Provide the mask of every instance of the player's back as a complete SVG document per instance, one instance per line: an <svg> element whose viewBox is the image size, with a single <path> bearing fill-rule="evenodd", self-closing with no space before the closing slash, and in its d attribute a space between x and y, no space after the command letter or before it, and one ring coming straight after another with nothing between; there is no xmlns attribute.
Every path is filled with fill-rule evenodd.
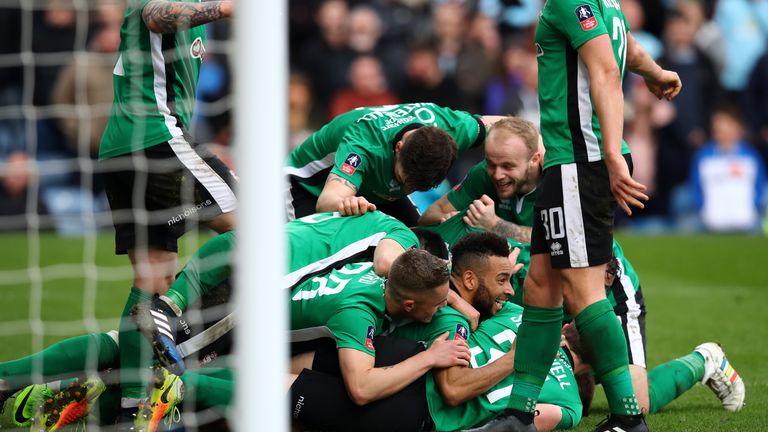
<svg viewBox="0 0 768 432"><path fill-rule="evenodd" d="M325 274L313 277L300 284L290 292L290 330L304 329L326 325L343 311L354 310L374 320L378 330L383 320L385 311L384 292L384 279L373 273L373 262L350 263L338 269L332 270Z"/></svg>
<svg viewBox="0 0 768 432"><path fill-rule="evenodd" d="M286 232L288 239L288 273L284 278L284 288L291 288L313 275L325 273L332 269L340 267L347 263L373 260L375 248L382 239L391 239L397 242L406 250L419 246L419 241L413 232L400 221L380 211L374 211L363 215L342 217L338 212L326 212L314 214L286 223Z"/></svg>

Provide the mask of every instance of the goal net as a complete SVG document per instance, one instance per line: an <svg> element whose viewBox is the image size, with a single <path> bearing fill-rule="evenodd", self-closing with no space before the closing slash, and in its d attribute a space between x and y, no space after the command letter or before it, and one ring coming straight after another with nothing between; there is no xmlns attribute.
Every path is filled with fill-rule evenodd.
<svg viewBox="0 0 768 432"><path fill-rule="evenodd" d="M5 34L0 44L0 339L0 401L14 407L0 415L0 428L19 427L43 418L34 413L42 404L17 410L31 384L44 384L53 392L88 382L96 376L107 385L87 420L88 430L109 430L126 415L126 398L121 389L119 322L133 283L133 270L127 255L116 255L113 222L103 178L106 169L129 169L99 162L99 145L113 102L113 75L119 67L120 29L129 0L0 0L0 26ZM236 398L226 406L205 398L215 392L190 384L179 414L168 428L182 425L188 430L208 429L285 430L283 402L286 361L284 304L276 287L283 267L282 204L280 173L287 147L285 128L286 32L285 1L271 2L236 2L236 17L205 25L206 39L188 134L237 173L238 221L237 246L232 259L235 270L231 280L185 310L178 329L188 370L206 369L203 375L229 381ZM188 230L179 240L177 272L217 233L199 225L198 208L193 205L178 212ZM152 371L137 370L144 384L152 384ZM245 331L221 331L235 326ZM141 218L152 216L133 209ZM248 290L229 290L233 284ZM133 160L133 168L147 161Z"/></svg>

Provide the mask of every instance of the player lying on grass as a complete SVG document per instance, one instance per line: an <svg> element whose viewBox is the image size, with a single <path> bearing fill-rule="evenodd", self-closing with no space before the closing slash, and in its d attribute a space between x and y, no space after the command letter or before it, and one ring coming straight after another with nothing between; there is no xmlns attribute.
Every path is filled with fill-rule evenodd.
<svg viewBox="0 0 768 432"><path fill-rule="evenodd" d="M742 379L730 363L720 345L713 342L708 342L697 345L691 353L653 368L648 374L648 386L644 392L650 396L648 413L656 413L699 383L708 386L720 401L724 409L734 412L740 410L744 406L745 394L745 386ZM588 415L595 387L595 383L588 360L585 356L581 339L574 325L567 324L562 331L572 353L584 360L585 366L576 372L580 395L584 408L583 415Z"/></svg>
<svg viewBox="0 0 768 432"><path fill-rule="evenodd" d="M114 367L117 345L107 334L98 334L85 337L75 338L63 341L34 356L16 361L0 364L0 372L5 379L0 383L5 389L22 387L25 383L29 383L29 377L35 364L43 365L44 381L57 379L67 372L75 373L84 370L88 364L86 353L95 346L100 348L97 363L99 368ZM705 365L706 374L701 376L702 380L715 389L727 409L735 410L741 407L743 400L743 384L724 358L712 344L704 344L699 347L706 360ZM188 386L203 386L216 392L198 391L198 397L213 397L214 400L201 401L202 406L223 406L231 401L233 385L231 381L231 373L225 369L204 374L188 373L181 377ZM674 371L682 365L679 361L673 361L652 371L652 395L661 395L666 398L666 403L678 395L675 389L685 387L674 380L664 379L663 370ZM156 379L162 390L180 386L179 382L174 377L161 374ZM13 401L35 401L35 397L23 399L23 392L19 392ZM148 405L158 414L157 400L158 390L153 392L155 403ZM226 301L229 290L223 290L216 302ZM21 404L21 412L30 416L32 411L26 404ZM218 353L214 352L199 357L203 359L227 353L223 350ZM377 360L387 354L377 345ZM18 412L17 407L6 407L5 412ZM651 405L654 413L662 404L657 402ZM41 393L45 386L39 386L33 395ZM545 416L537 420L537 425L546 420ZM726 384L731 378L735 384L730 386ZM679 373L670 377L679 379ZM703 354L707 348L710 354ZM722 375L730 378L724 381ZM11 376L22 377L15 380ZM458 316L453 313L445 316ZM175 395L181 392L176 388ZM503 351L497 347L498 352ZM145 410L141 412L154 412Z"/></svg>
<svg viewBox="0 0 768 432"><path fill-rule="evenodd" d="M120 366L120 350L116 331L105 333L95 333L62 340L37 353L18 359L0 363L0 404L4 407L0 416L0 429L26 427L34 423L38 430L55 430L68 424L81 423L99 398L98 423L102 425L114 424L120 410L121 394L117 370ZM222 302L229 301L230 287L227 281L205 296L201 305L202 309L196 317L204 323L195 323L187 316L180 317L184 325L177 331L176 340L190 367L206 367L190 370L182 379L190 385L201 385L214 391L195 393L192 401L198 410L212 409L220 411L231 402L232 391L223 391L222 386L232 386L231 374L225 357L231 352L231 334L222 334L222 328L227 328L231 317ZM147 422L153 418L159 418L181 400L180 381L174 376L166 380L159 369L154 375L148 399L142 400L135 419L129 421L136 430L147 430ZM157 398L168 389L171 394L163 403ZM221 377L230 378L222 382Z"/></svg>
<svg viewBox="0 0 768 432"><path fill-rule="evenodd" d="M655 412L649 396L649 390L658 394L670 394L670 389L673 383L659 379L649 385L646 364L646 347L645 324L646 308L639 277L631 263L625 255L619 243L614 238L613 247L613 258L606 269L605 280L606 296L620 322L628 344L629 367L636 396L642 412ZM468 233L480 231L463 221L463 211L442 223L435 225L425 226L419 228L440 234L448 244L453 244ZM527 273L530 256L529 245L518 243L508 239L510 243L521 251L516 261L524 266L512 279L515 294L509 300L522 305L523 281ZM739 390L743 384L737 383L734 392L738 394L743 392ZM727 406L738 406L736 402L729 402ZM570 316L565 316L566 321L570 321ZM589 404L584 403L588 410Z"/></svg>
<svg viewBox="0 0 768 432"><path fill-rule="evenodd" d="M529 243L533 218L533 207L536 195L536 188L542 169L544 154L544 147L537 129L531 122L515 117L503 117L490 128L484 146L485 160L472 167L460 184L451 191L433 203L419 220L420 225L438 224L463 211L462 220L472 227L481 230L489 231L522 242Z"/></svg>

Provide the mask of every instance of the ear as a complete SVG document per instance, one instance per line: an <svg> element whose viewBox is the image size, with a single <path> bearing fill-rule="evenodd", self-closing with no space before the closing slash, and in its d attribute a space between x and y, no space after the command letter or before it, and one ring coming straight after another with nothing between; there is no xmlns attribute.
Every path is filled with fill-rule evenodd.
<svg viewBox="0 0 768 432"><path fill-rule="evenodd" d="M474 272L470 270L465 270L461 275L463 284L466 289L470 291L474 291L478 285L478 281L477 276Z"/></svg>
<svg viewBox="0 0 768 432"><path fill-rule="evenodd" d="M415 301L411 299L408 299L403 301L403 309L407 312L411 312L413 309L415 305Z"/></svg>
<svg viewBox="0 0 768 432"><path fill-rule="evenodd" d="M399 153L401 151L404 144L404 142L402 139L396 143L395 148L395 153Z"/></svg>
<svg viewBox="0 0 768 432"><path fill-rule="evenodd" d="M542 158L542 154L540 151L536 151L531 158L530 162L537 165L541 163Z"/></svg>

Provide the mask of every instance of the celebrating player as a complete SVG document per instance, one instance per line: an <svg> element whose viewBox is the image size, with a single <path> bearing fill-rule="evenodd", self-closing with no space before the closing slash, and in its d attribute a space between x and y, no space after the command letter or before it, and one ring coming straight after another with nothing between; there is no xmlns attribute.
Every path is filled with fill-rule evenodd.
<svg viewBox="0 0 768 432"><path fill-rule="evenodd" d="M193 1L141 0L129 2L121 29L121 42L113 72L114 100L111 113L99 149L106 191L112 213L117 254L128 254L133 268L133 285L120 327L120 342L126 349L120 351L124 355L138 351L141 337L127 318L132 306L153 293L164 293L172 283L177 263L177 239L200 221L219 232L231 230L234 225L233 212L238 204L232 189L235 178L221 160L193 142L189 135L199 72L205 53L206 34L203 25L232 15L233 4L230 0L203 2ZM142 395L145 384L138 373L123 365L123 396L126 407L134 407Z"/></svg>
<svg viewBox="0 0 768 432"><path fill-rule="evenodd" d="M490 128L484 146L485 160L472 167L461 183L430 206L418 222L422 225L436 224L448 219L459 211L468 210L463 216L469 226L488 231L525 243L530 243L530 229L533 219L533 206L536 188L543 163L544 149L540 142L538 131L532 123L516 117L503 117Z"/></svg>
<svg viewBox="0 0 768 432"><path fill-rule="evenodd" d="M407 104L359 108L338 116L290 153L286 173L289 182L288 215L289 220L317 212L337 211L344 215L362 214L377 208L397 218L409 226L417 225L419 212L406 196L411 192L428 190L438 185L444 178L455 159L470 148L481 145L486 136L486 127L499 118L494 116L474 116L462 111L456 111L429 103Z"/></svg>
<svg viewBox="0 0 768 432"><path fill-rule="evenodd" d="M594 372L605 388L612 419L595 429L600 432L619 428L628 432L648 431L635 397L628 368L626 341L609 302L605 298L603 282L606 264L611 258L613 215L617 205L630 215L630 206L642 206L644 186L631 179L631 160L628 146L622 142L623 112L622 78L625 66L645 79L646 85L657 97L671 99L679 93L682 83L677 75L658 66L629 33L626 19L617 1L565 0L545 2L535 35L540 87L541 127L546 154L543 175L537 193L531 242L532 256L524 294L525 311L520 331L519 351L515 367L517 372L508 414L518 422L513 431L532 431L533 411L550 362L558 348L564 298L593 361Z"/></svg>

